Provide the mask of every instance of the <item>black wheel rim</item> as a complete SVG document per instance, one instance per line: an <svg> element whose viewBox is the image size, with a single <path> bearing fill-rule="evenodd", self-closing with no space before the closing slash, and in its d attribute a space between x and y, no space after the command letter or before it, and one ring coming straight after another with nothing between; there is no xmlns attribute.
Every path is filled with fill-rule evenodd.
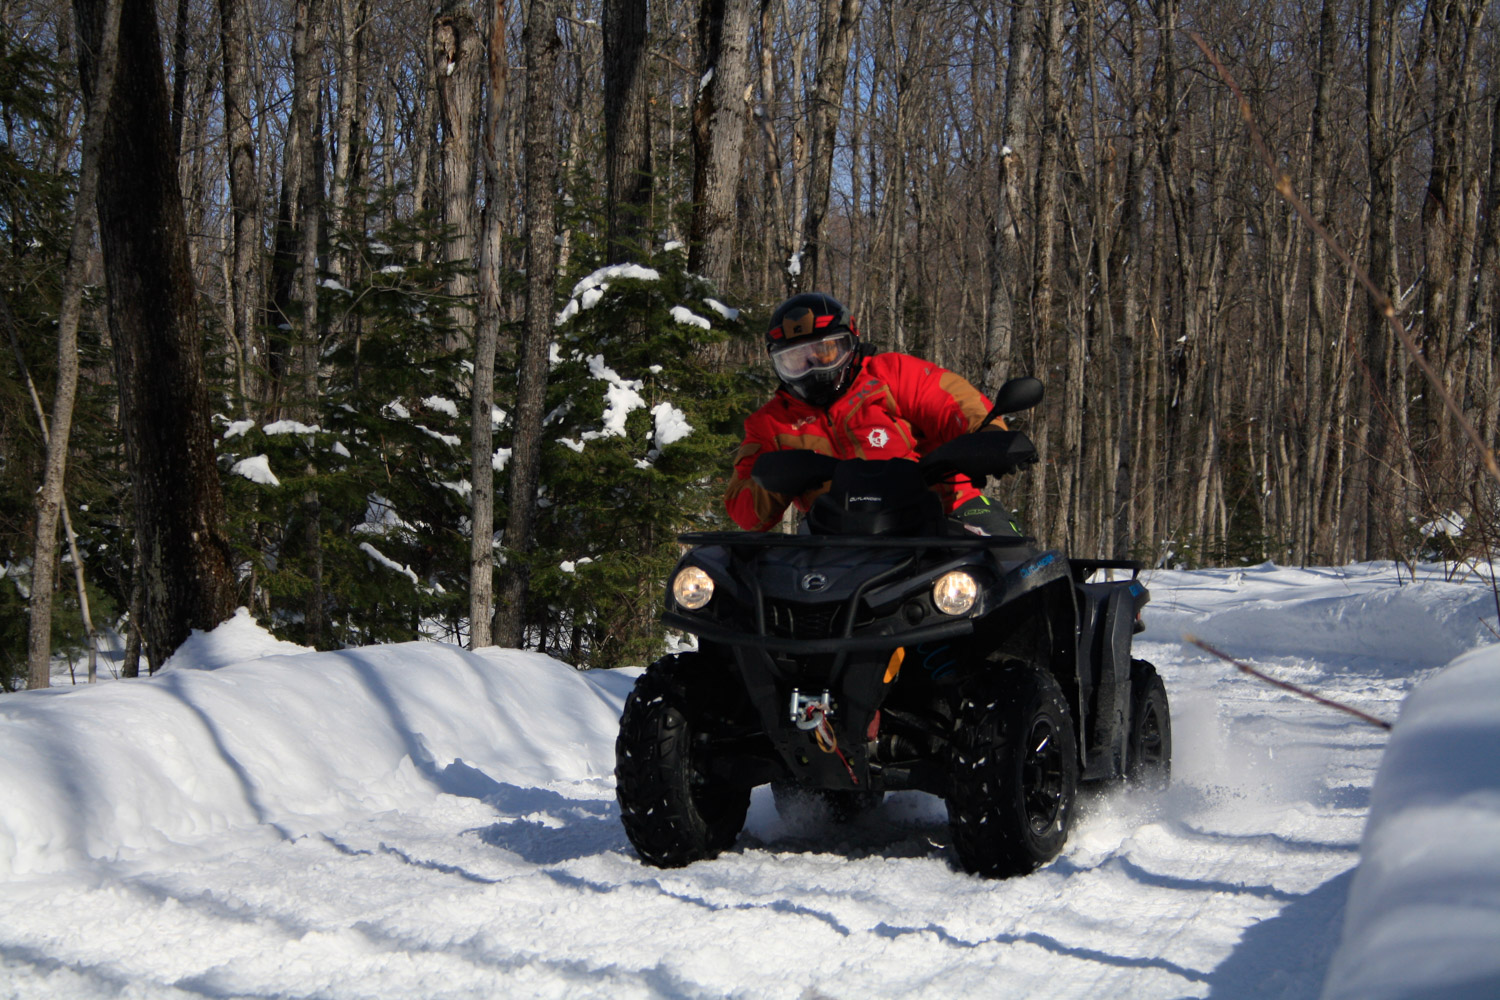
<svg viewBox="0 0 1500 1000"><path fill-rule="evenodd" d="M1155 700L1149 700L1142 706L1142 717L1139 729L1138 759L1143 767L1157 767L1163 763L1163 738Z"/></svg>
<svg viewBox="0 0 1500 1000"><path fill-rule="evenodd" d="M1028 822L1034 834L1044 834L1057 824L1064 808L1064 749L1050 720L1039 718L1033 721L1028 735L1022 769L1022 796Z"/></svg>

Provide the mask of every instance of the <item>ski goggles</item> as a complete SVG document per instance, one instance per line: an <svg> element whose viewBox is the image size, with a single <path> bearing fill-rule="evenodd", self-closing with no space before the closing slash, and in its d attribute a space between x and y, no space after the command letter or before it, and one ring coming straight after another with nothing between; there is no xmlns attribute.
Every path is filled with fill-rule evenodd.
<svg viewBox="0 0 1500 1000"><path fill-rule="evenodd" d="M770 356L778 375L785 380L795 380L812 373L836 370L854 354L854 337L849 331L839 333L816 339L802 339L776 348Z"/></svg>

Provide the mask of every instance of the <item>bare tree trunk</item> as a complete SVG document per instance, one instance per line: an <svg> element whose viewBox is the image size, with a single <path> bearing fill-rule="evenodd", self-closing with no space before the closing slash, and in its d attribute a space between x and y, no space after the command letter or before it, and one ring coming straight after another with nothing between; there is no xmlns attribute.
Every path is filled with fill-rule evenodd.
<svg viewBox="0 0 1500 1000"><path fill-rule="evenodd" d="M1062 117L1062 51L1064 36L1064 16L1061 0L1044 0L1042 11L1043 27L1042 78L1040 146L1036 182L1031 347L1039 367L1046 366L1054 351L1054 289L1058 236L1058 203ZM1032 471L1032 509L1039 513L1047 509L1047 469L1056 468L1060 486L1071 487L1068 468L1071 458L1066 452L1072 417L1064 411L1064 453L1057 455L1051 465L1038 464ZM1049 530L1052 544L1067 545L1068 527L1066 516L1069 497L1064 493L1055 507L1051 525L1038 521L1038 526ZM1065 367L1061 410L1066 411L1076 393L1069 380L1083 377L1070 363ZM1040 454L1047 454L1048 426L1042 422L1035 437Z"/></svg>
<svg viewBox="0 0 1500 1000"><path fill-rule="evenodd" d="M795 245L791 229L791 216L783 181L784 162L775 120L778 103L775 67L776 63L774 44L775 22L772 0L761 0L759 12L759 54L760 86L762 105L758 115L765 147L766 170L769 192L769 217L764 227L767 259L776 259L776 270L785 276L787 262L794 250Z"/></svg>
<svg viewBox="0 0 1500 1000"><path fill-rule="evenodd" d="M55 505L60 514L73 568L77 596L88 642L88 681L93 684L96 679L97 651L97 634L93 625L84 574L84 563L67 505L65 492L59 492ZM44 446L50 451L51 445L50 423L21 348L15 318L4 294L0 290L0 324L6 328L17 360L17 364L33 405ZM54 409L61 400L75 398L79 375L78 359L75 351L70 360L60 359ZM49 502L50 492L45 483L38 492L39 524L43 521L40 510L42 505ZM50 640L51 598L46 603L48 634ZM55 562L56 516L52 525L54 541L53 550L48 557ZM33 589L30 601L35 601L37 592ZM76 319L72 339L76 344ZM38 581L33 569L33 586ZM49 574L55 573L55 568L49 566ZM50 643L46 654L50 662ZM69 338L60 335L60 343ZM48 581L49 593L54 584ZM65 297L68 292L65 275ZM72 293L81 298L80 291Z"/></svg>
<svg viewBox="0 0 1500 1000"><path fill-rule="evenodd" d="M604 77L604 127L607 193L607 259L612 264L632 259L640 254L648 220L652 181L652 162L648 111L647 28L647 0L603 0Z"/></svg>
<svg viewBox="0 0 1500 1000"><path fill-rule="evenodd" d="M802 254L798 287L804 290L817 290L825 276L820 273L824 223L830 202L836 137L848 72L848 60L851 37L862 7L862 0L840 0L822 6L818 40L818 59L813 91L809 96L811 145L807 205L800 249Z"/></svg>
<svg viewBox="0 0 1500 1000"><path fill-rule="evenodd" d="M1343 337L1334 322L1329 299L1330 264L1328 247L1322 239L1311 240L1308 332L1304 351L1301 408L1306 422L1303 436L1304 472L1302 487L1299 491L1302 523L1298 548L1303 560L1331 557L1328 523L1319 513L1328 509L1323 503L1332 419L1333 388L1326 376L1325 355ZM1315 97L1310 154L1309 211L1321 222L1327 223L1330 182L1330 163L1332 152L1334 65L1338 42L1335 0L1323 0L1320 13Z"/></svg>
<svg viewBox="0 0 1500 1000"><path fill-rule="evenodd" d="M1391 66L1393 43L1392 0L1368 0L1369 32L1367 55L1367 151L1369 162L1369 275L1373 283L1394 302L1400 301L1395 268L1395 135L1392 121ZM1368 308L1365 329L1365 362L1374 384L1367 389L1363 410L1369 443L1363 464L1365 469L1363 558L1369 558L1382 549L1386 531L1398 514L1392 484L1382 491L1378 481L1386 475L1399 442L1393 440L1392 418L1397 410L1405 412L1404 400L1393 399L1394 378L1391 336L1386 318L1372 305Z"/></svg>
<svg viewBox="0 0 1500 1000"><path fill-rule="evenodd" d="M188 0L178 0L173 39L173 83L171 113L172 153L174 159L180 158L182 150L182 136L187 84L189 75L186 60L188 49L187 29L190 5Z"/></svg>
<svg viewBox="0 0 1500 1000"><path fill-rule="evenodd" d="M262 367L266 362L265 337L254 320L258 303L258 289L253 277L259 250L259 186L257 182L250 90L249 19L248 0L219 0L220 36L224 67L223 99L232 221L232 235L227 269L231 336L236 348L236 367L242 387L241 412L249 413L253 401L261 397Z"/></svg>
<svg viewBox="0 0 1500 1000"><path fill-rule="evenodd" d="M1489 183L1485 194L1484 215L1486 222L1481 244L1479 273L1476 281L1474 336L1485 377L1476 381L1480 412L1479 428L1487 446L1493 450L1500 446L1500 325L1496 301L1500 294L1500 95L1491 104L1490 123L1491 145L1489 157Z"/></svg>
<svg viewBox="0 0 1500 1000"><path fill-rule="evenodd" d="M175 160L171 156L169 108L153 7L147 0L125 0L121 13L118 69L100 148L99 223L126 451L134 485L136 526L143 554L143 629L152 666L157 666L196 628L209 630L232 613L234 593L224 507L214 453L186 234ZM76 0L75 9L84 53L98 52L104 6L96 0ZM93 77L86 69L82 76L89 93Z"/></svg>
<svg viewBox="0 0 1500 1000"><path fill-rule="evenodd" d="M1114 557L1127 558L1136 539L1134 437L1141 410L1155 405L1153 397L1144 396L1138 406L1135 391L1138 341L1146 340L1143 334L1144 222L1147 192L1146 139L1149 112L1145 101L1145 33L1144 12L1133 2L1130 32L1130 141L1122 218L1125 235L1124 259L1121 278L1123 301L1121 323L1116 336L1119 419L1117 446L1117 463L1113 480L1114 532Z"/></svg>
<svg viewBox="0 0 1500 1000"><path fill-rule="evenodd" d="M1031 86L1031 66L1035 25L1034 0L1013 0L1010 6L1010 19L1002 136L991 264L991 283L982 372L983 389L992 395L1010 373L1006 370L1014 359L1017 303L1022 297L1014 282L1026 273L1024 244L1020 226L1025 214L1023 183L1030 146L1029 121Z"/></svg>
<svg viewBox="0 0 1500 1000"><path fill-rule="evenodd" d="M745 93L749 78L750 0L701 0L699 18L699 32L704 64L693 114L694 175L692 224L690 234L689 269L708 278L721 289L727 288L736 231L736 206L746 128Z"/></svg>
<svg viewBox="0 0 1500 1000"><path fill-rule="evenodd" d="M298 284L301 301L301 335L296 370L301 384L298 416L309 425L317 422L321 344L318 304L318 254L323 198L319 100L319 68L324 26L322 0L297 0L293 47L294 126L299 142L298 183L300 214L298 233ZM315 647L324 645L324 603L321 528L321 500L315 489L304 496L302 504L306 542L310 556L311 585L304 607L307 638ZM309 465L308 473L317 471Z"/></svg>
<svg viewBox="0 0 1500 1000"><path fill-rule="evenodd" d="M453 301L449 311L454 331L444 345L450 352L473 342L475 276L473 272L476 140L479 112L482 45L473 17L458 0L448 0L433 27L433 48L442 130L442 164L443 220L447 231L446 262L455 268L448 279L447 290Z"/></svg>
<svg viewBox="0 0 1500 1000"><path fill-rule="evenodd" d="M364 131L365 38L369 17L369 0L338 0L338 95L334 133L337 147L331 182L332 220L335 227L349 227L354 220L350 204L351 190L359 184L366 145ZM342 278L348 276L349 270L334 262Z"/></svg>
<svg viewBox="0 0 1500 1000"><path fill-rule="evenodd" d="M426 60L424 84L421 94L421 109L419 113L418 134L413 138L417 146L415 164L411 181L414 215L419 217L428 209L429 186L432 148L436 129L437 105L436 93L438 86L436 63L430 54L432 47L428 45L429 56ZM415 255L419 261L425 258L426 241L418 241Z"/></svg>
<svg viewBox="0 0 1500 1000"><path fill-rule="evenodd" d="M76 207L58 323L58 373L50 423L42 419L46 453L42 486L37 499L37 517L31 588L28 606L28 688L42 688L50 685L52 604L57 557L57 530L60 517L65 515L64 483L79 372L77 336L90 246L96 219L101 149L107 112L113 95L117 70L122 0L111 0L101 9L102 22L93 46L79 66L82 75L94 66L94 77L84 81L85 90L92 90L84 132ZM5 325L14 342L16 326L9 305L0 293Z"/></svg>
<svg viewBox="0 0 1500 1000"><path fill-rule="evenodd" d="M470 574L470 647L476 649L494 644L491 621L494 609L493 576L494 494L493 442L494 376L500 317L500 266L503 205L507 192L501 151L510 125L505 103L508 89L505 0L491 0L488 15L486 112L482 140L486 201L481 229L479 271L479 305L475 338L474 372L471 405L471 480L472 484Z"/></svg>
<svg viewBox="0 0 1500 1000"><path fill-rule="evenodd" d="M527 290L525 323L520 350L514 436L507 491L510 510L504 542L511 559L504 590L497 607L495 637L502 644L518 648L523 645L529 577L524 561L533 546L548 351L552 333L556 251L555 234L556 161L553 107L556 64L561 43L556 30L557 6L549 0L533 0L523 30L526 63L525 138L525 190L527 246Z"/></svg>

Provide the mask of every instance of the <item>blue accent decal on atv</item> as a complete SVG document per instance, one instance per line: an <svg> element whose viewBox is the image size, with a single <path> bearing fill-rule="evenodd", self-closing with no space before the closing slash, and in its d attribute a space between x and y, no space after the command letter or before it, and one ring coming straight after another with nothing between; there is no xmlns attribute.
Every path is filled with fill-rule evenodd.
<svg viewBox="0 0 1500 1000"><path fill-rule="evenodd" d="M946 644L941 645L934 649L929 649L930 644L924 643L916 646L916 651L923 656L922 667L933 680L938 680L951 673L957 665L957 660L949 653L950 647Z"/></svg>
<svg viewBox="0 0 1500 1000"><path fill-rule="evenodd" d="M1057 558L1055 553L1049 552L1040 557L1034 562L1020 569L1019 574L1022 579L1026 579L1033 574L1049 565Z"/></svg>
<svg viewBox="0 0 1500 1000"><path fill-rule="evenodd" d="M1129 589L1132 596L1139 596L1143 591L1142 586L1138 583L1132 582Z"/></svg>

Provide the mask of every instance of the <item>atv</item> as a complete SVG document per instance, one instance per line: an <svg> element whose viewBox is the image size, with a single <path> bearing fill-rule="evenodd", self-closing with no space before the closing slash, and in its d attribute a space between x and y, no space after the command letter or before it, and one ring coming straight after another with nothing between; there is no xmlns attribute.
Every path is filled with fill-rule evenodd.
<svg viewBox="0 0 1500 1000"><path fill-rule="evenodd" d="M918 789L946 799L954 854L962 870L991 878L1029 873L1057 856L1067 838L1080 782L1120 780L1163 787L1170 769L1171 729L1166 689L1153 666L1130 655L1148 596L1135 562L1068 558L1022 537L975 534L948 516L934 487L962 474L979 486L1037 461L1035 447L1024 433L990 426L998 416L1035 407L1044 392L1038 379L1008 381L981 428L942 445L920 460L841 460L809 451L771 451L756 461L753 476L765 489L793 497L826 484L797 533L705 532L682 535L689 548L670 577L663 622L698 639L696 651L667 655L643 671L625 705L616 746L617 793L626 834L644 862L672 868L715 856L732 845L743 826L752 788L768 783L784 813L809 800L824 803L835 820L848 820L876 806L887 791ZM1122 572L1119 581L1090 582L1100 570Z"/></svg>

